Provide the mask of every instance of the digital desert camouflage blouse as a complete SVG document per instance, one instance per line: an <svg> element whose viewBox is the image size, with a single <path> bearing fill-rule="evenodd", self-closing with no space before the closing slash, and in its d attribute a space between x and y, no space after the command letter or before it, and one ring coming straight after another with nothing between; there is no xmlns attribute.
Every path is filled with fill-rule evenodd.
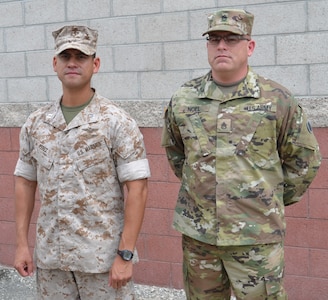
<svg viewBox="0 0 328 300"><path fill-rule="evenodd" d="M67 125L64 119L59 102L44 107L31 114L21 130L20 141L21 149L15 172L15 175L38 181L41 205L37 226L36 255L36 261L39 268L57 269L97 273L107 272L116 254L124 219L123 182L150 177L150 172L142 135L136 123L130 116L107 99L95 94L89 105L83 110Z"/></svg>

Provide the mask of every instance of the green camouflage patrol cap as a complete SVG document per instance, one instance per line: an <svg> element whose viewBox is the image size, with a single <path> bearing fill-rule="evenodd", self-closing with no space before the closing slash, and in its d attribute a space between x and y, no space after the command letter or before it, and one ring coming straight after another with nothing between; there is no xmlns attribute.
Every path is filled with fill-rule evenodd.
<svg viewBox="0 0 328 300"><path fill-rule="evenodd" d="M74 25L72 26L65 26L53 32L52 34L55 40L55 54L57 55L63 51L67 49L76 49L82 52L87 55L93 55L96 51L96 46L97 42L98 32L85 26L78 26Z"/></svg>
<svg viewBox="0 0 328 300"><path fill-rule="evenodd" d="M251 35L253 22L254 18L254 15L244 10L232 9L222 9L208 16L208 29L203 35L216 31L228 31L240 35Z"/></svg>

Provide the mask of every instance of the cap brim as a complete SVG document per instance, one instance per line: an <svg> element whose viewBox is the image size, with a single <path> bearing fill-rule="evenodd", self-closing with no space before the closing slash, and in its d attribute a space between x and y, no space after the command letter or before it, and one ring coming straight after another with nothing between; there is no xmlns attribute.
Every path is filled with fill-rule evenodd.
<svg viewBox="0 0 328 300"><path fill-rule="evenodd" d="M203 36L209 33L217 31L225 31L234 33L238 35L244 35L246 34L239 29L228 25L218 25L220 26L215 26L210 29L201 35Z"/></svg>
<svg viewBox="0 0 328 300"><path fill-rule="evenodd" d="M90 49L90 48L86 46L76 43L66 43L56 49L55 54L57 55L64 51L65 50L70 49L74 49L78 50L87 55L92 55L96 52L91 50Z"/></svg>

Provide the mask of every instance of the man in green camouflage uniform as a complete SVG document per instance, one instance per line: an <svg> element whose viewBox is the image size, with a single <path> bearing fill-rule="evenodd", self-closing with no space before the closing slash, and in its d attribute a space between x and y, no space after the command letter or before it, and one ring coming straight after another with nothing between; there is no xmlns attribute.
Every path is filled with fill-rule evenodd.
<svg viewBox="0 0 328 300"><path fill-rule="evenodd" d="M321 158L318 145L304 111L286 88L255 73L248 65L248 57L252 55L255 45L251 35L254 15L243 10L228 9L217 11L208 17L207 41L208 59L211 69L208 74L185 83L173 96L166 111L162 142L166 150L168 160L175 174L182 181L174 216L174 227L183 234L182 238L184 258L183 262L185 289L188 300L230 299L232 289L237 299L288 299L282 284L284 265L283 243L285 234L284 206L298 202L314 178L320 165Z"/></svg>
<svg viewBox="0 0 328 300"><path fill-rule="evenodd" d="M133 273L133 262L137 261L135 246L142 223L147 197L147 182L150 172L142 135L135 121L125 112L109 100L99 95L91 86L91 77L99 71L100 61L96 54L97 31L84 26L65 26L53 33L57 52L53 60L53 68L62 83L63 93L60 99L41 108L30 115L20 131L20 152L15 171L16 179L16 214L17 244L15 267L22 276L30 276L34 270L34 262L36 266L37 290L37 299L58 300L64 299L99 300L103 299L128 300L135 299L132 279ZM28 231L35 200L35 193L38 185L41 205L37 223L35 253L33 260L29 250ZM122 193L126 186L126 196Z"/></svg>

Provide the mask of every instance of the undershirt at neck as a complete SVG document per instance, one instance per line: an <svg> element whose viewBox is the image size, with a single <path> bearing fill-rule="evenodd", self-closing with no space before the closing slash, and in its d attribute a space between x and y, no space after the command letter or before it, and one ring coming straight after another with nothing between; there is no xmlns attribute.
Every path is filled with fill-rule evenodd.
<svg viewBox="0 0 328 300"><path fill-rule="evenodd" d="M61 105L62 112L63 114L67 125L73 120L75 116L87 106L91 101L93 97L93 95L87 102L83 104L78 106L70 107L64 106L61 102L60 106Z"/></svg>
<svg viewBox="0 0 328 300"><path fill-rule="evenodd" d="M227 84L225 83L221 83L217 81L213 80L218 86L224 95L226 95L233 92L237 89L237 86L247 77L244 77L244 78L236 82L231 83Z"/></svg>

